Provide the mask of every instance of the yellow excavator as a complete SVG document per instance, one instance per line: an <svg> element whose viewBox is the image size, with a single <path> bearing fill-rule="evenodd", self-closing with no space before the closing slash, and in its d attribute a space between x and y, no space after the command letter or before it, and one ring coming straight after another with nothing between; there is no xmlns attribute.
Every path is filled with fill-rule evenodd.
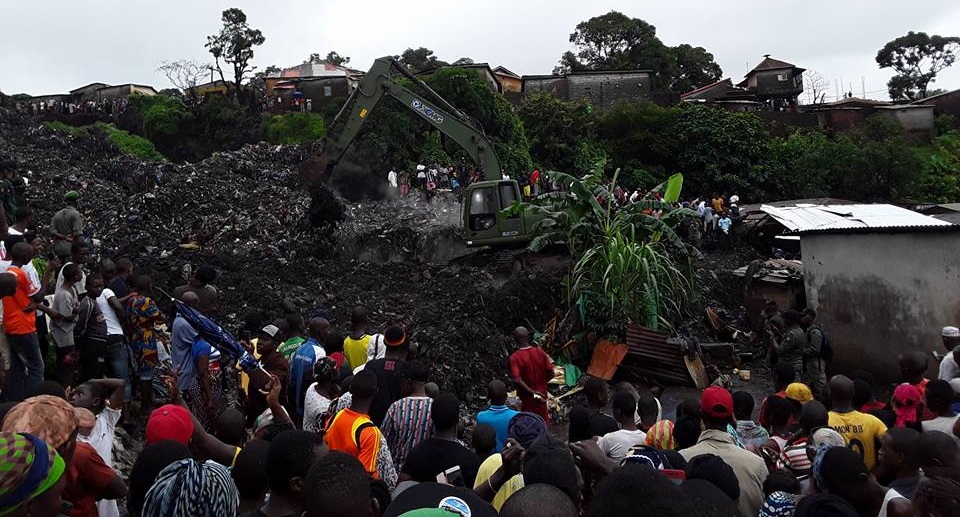
<svg viewBox="0 0 960 517"><path fill-rule="evenodd" d="M533 238L533 227L539 217L521 210L503 211L522 198L517 181L504 179L500 161L491 143L481 128L391 57L385 57L376 60L371 68L340 110L330 127L340 129L326 138L319 153L305 161L300 178L313 190L321 188L360 131L371 114L386 95L396 99L414 115L420 117L461 146L472 157L484 178L466 186L462 211L462 221L466 246L503 246L520 245ZM414 92L400 84L400 78L407 78L429 95L430 99Z"/></svg>

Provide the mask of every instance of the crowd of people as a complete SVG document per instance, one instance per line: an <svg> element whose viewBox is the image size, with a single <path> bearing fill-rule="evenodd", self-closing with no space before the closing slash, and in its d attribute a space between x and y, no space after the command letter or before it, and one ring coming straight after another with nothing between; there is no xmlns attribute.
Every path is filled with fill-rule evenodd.
<svg viewBox="0 0 960 517"><path fill-rule="evenodd" d="M669 408L647 387L586 376L580 382L587 403L570 408L565 426L551 414L548 387L555 374L552 360L523 326L513 330L509 369L502 378L489 380L484 407L471 412L454 393L432 382L434 364L419 357L416 341L401 324L373 330L366 307L356 306L345 323L320 307L272 318L251 311L235 333L257 364L248 363L196 325L195 313L214 319L232 309L222 306L215 268L205 265L190 269L182 285L165 287L182 306L172 305L129 257L96 257L86 237L79 193L71 191L42 233L22 198L10 222L0 210L2 318L3 402L0 406L0 516L242 516L246 517L453 516L559 517L592 516L953 516L960 507L960 366L960 328L944 327L939 379L927 380L928 354L917 352L898 357L901 380L889 400L876 400L882 389L867 371L825 378L830 336L815 323L816 314L766 308L764 318L776 390L758 401L749 391L731 391L721 381ZM144 446L127 476L113 468L118 426L142 435Z"/></svg>
<svg viewBox="0 0 960 517"><path fill-rule="evenodd" d="M49 114L66 114L70 115L83 113L88 114L119 115L127 109L129 101L125 98L113 99L67 101L58 100L19 101L14 104L15 110L19 113L34 116Z"/></svg>

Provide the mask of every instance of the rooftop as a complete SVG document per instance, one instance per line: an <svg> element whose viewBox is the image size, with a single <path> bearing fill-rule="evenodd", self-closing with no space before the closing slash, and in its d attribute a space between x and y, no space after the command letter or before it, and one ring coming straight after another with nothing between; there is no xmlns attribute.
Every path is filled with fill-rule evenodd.
<svg viewBox="0 0 960 517"><path fill-rule="evenodd" d="M687 97L710 89L728 82L732 89L732 82L730 78L725 78L717 81L697 88L688 92L681 94L681 98Z"/></svg>
<svg viewBox="0 0 960 517"><path fill-rule="evenodd" d="M800 204L793 206L778 207L764 204L760 209L768 214L789 230L800 234L815 233L850 233L869 230L895 230L946 227L954 226L949 223L902 208L887 204L815 205L811 204Z"/></svg>
<svg viewBox="0 0 960 517"><path fill-rule="evenodd" d="M769 54L767 54L762 61L744 76L749 77L752 73L769 70L786 69L798 68L796 65L783 61L771 58Z"/></svg>

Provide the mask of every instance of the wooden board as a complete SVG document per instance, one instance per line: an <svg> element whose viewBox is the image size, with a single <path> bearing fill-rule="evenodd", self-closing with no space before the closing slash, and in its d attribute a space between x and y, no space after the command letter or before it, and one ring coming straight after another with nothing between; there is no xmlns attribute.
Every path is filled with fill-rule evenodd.
<svg viewBox="0 0 960 517"><path fill-rule="evenodd" d="M590 375L608 381L612 379L624 357L626 356L628 349L627 344L615 344L605 340L601 340L595 346L587 372Z"/></svg>
<svg viewBox="0 0 960 517"><path fill-rule="evenodd" d="M684 361L691 378L698 389L704 389L710 385L710 380L705 370L706 369L698 353L693 359L684 354Z"/></svg>

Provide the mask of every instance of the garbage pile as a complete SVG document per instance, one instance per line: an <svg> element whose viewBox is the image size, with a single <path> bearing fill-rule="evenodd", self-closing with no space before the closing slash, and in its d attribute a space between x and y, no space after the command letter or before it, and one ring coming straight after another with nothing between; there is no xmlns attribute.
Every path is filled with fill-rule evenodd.
<svg viewBox="0 0 960 517"><path fill-rule="evenodd" d="M74 137L43 127L0 109L0 155L15 158L29 183L26 194L42 229L62 203L62 195L71 189L81 192L80 209L88 224L87 233L101 257L128 256L140 271L152 273L156 286L168 292L184 281L185 266L213 265L221 274L215 283L222 292L218 320L228 328L237 329L244 315L255 309L268 318L281 316L290 304L307 317L318 308L332 312L337 330L347 332L351 308L361 303L369 308L374 331L396 322L407 326L422 355L430 360L441 386L452 389L469 403L477 399L489 378L506 376L510 329L519 325L539 327L552 317L561 295L559 278L537 273L515 273L507 279L497 278L484 266L458 264L450 260L465 252L458 236L459 205L449 200L432 205L410 201L387 201L321 205L321 219L328 224L344 209L342 224L311 225L311 198L298 181L299 166L311 151L300 146L251 145L192 164L146 162L120 154L109 142L95 137Z"/></svg>

